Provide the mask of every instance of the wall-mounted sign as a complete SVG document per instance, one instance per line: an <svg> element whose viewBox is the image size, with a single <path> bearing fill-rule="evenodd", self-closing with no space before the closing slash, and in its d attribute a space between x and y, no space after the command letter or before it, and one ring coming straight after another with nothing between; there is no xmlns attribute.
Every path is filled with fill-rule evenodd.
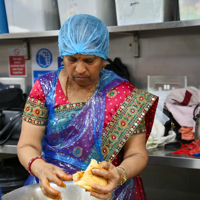
<svg viewBox="0 0 200 200"><path fill-rule="evenodd" d="M51 51L45 48L43 48L39 50L36 55L36 61L38 65L42 68L48 68L52 63L53 57Z"/></svg>
<svg viewBox="0 0 200 200"><path fill-rule="evenodd" d="M58 48L56 47L32 47L31 52L32 52L31 56L32 62L32 83L33 85L37 78L44 74L54 70L57 70L59 65L58 60L59 55Z"/></svg>
<svg viewBox="0 0 200 200"><path fill-rule="evenodd" d="M58 68L63 67L64 67L63 60L61 57L58 57Z"/></svg>
<svg viewBox="0 0 200 200"><path fill-rule="evenodd" d="M26 68L26 62L24 56L23 48L10 48L8 49L9 61L9 76L12 76L23 77L27 75L26 72L27 71Z"/></svg>

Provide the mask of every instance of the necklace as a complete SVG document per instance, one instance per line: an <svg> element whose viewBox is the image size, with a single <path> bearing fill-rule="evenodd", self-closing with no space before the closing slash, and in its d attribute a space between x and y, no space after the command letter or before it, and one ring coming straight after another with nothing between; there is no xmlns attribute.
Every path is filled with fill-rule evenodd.
<svg viewBox="0 0 200 200"><path fill-rule="evenodd" d="M66 95L67 93L69 103L71 103L70 96L70 80L69 77L66 85ZM88 96L87 100L88 102L90 98L91 98L95 91L98 83L98 81L90 95Z"/></svg>

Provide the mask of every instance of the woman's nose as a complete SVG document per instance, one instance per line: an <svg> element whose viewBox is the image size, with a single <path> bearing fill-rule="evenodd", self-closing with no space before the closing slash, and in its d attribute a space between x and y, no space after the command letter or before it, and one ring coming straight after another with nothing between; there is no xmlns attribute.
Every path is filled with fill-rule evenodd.
<svg viewBox="0 0 200 200"><path fill-rule="evenodd" d="M75 69L79 74L83 74L86 70L86 69L83 62L82 61L78 61L76 67L76 69Z"/></svg>

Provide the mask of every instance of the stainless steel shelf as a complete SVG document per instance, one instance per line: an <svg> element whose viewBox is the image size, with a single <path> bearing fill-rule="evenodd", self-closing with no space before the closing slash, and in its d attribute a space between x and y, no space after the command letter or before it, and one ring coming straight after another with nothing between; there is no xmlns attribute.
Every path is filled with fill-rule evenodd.
<svg viewBox="0 0 200 200"><path fill-rule="evenodd" d="M0 39L19 39L34 38L49 37L57 37L59 32L59 30L52 30L54 31L49 31L37 32L33 32L17 33L1 34L0 35Z"/></svg>
<svg viewBox="0 0 200 200"><path fill-rule="evenodd" d="M154 30L169 29L181 28L194 27L200 27L200 19L196 20L192 20L180 21L175 21L158 23L140 24L136 25L116 26L109 26L108 29L110 33L126 33L138 31ZM32 38L51 37L57 37L59 32L59 30L52 30L54 31L35 32L18 33L0 34L0 39L21 39Z"/></svg>
<svg viewBox="0 0 200 200"><path fill-rule="evenodd" d="M171 29L179 28L196 27L200 26L200 19L196 20L192 20L180 21L174 21L158 23L140 24L136 25L120 26L114 26L108 27L109 32L130 32L139 31L154 30Z"/></svg>

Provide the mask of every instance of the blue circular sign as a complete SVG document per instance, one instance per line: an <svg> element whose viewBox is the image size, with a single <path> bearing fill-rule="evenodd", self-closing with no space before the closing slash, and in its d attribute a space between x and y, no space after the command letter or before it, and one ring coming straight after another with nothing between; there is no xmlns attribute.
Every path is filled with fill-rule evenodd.
<svg viewBox="0 0 200 200"><path fill-rule="evenodd" d="M52 62L53 58L51 53L48 49L44 48L43 48L39 50L36 55L36 60L38 65L43 68L46 68L50 66Z"/></svg>

